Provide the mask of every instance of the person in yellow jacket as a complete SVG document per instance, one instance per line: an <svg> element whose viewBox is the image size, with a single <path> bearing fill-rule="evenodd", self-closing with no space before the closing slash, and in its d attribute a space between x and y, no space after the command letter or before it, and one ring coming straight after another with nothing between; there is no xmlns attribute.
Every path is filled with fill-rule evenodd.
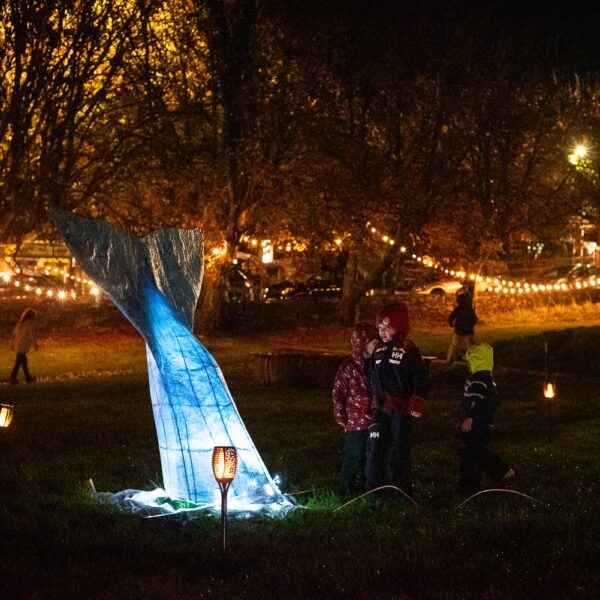
<svg viewBox="0 0 600 600"><path fill-rule="evenodd" d="M464 386L462 411L460 427L462 442L460 453L460 465L461 487L469 492L478 491L481 487L482 472L488 476L495 487L503 487L515 477L515 472L504 460L489 447L490 440L495 418L497 391L493 373L493 348L485 343L470 345L465 355L470 371Z"/></svg>
<svg viewBox="0 0 600 600"><path fill-rule="evenodd" d="M17 376L19 369L22 368L27 383L32 383L36 378L31 375L28 368L27 352L33 347L38 350L36 330L36 322L37 311L31 308L26 308L14 328L10 340L10 349L16 352L16 357L14 366L9 381L12 385L18 382Z"/></svg>

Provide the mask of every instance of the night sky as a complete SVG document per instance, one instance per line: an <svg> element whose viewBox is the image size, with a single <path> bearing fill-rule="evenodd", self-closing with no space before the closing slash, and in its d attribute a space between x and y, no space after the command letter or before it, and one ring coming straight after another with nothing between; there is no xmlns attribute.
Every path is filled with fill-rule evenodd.
<svg viewBox="0 0 600 600"><path fill-rule="evenodd" d="M539 64L542 68L573 72L583 75L600 70L600 2L592 0L570 1L497 0L493 1L443 0L405 1L333 0L324 2L317 0L294 0L279 4L295 25L313 37L347 30L358 36L374 31L389 35L393 31L420 46L443 43L457 32L465 39L476 38L491 53L497 48L510 49L518 59Z"/></svg>

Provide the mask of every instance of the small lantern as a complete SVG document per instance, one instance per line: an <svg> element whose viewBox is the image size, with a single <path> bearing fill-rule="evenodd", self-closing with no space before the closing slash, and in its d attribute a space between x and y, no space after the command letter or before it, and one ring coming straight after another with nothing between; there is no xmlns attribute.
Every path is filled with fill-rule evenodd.
<svg viewBox="0 0 600 600"><path fill-rule="evenodd" d="M227 498L228 489L236 474L238 463L237 451L235 447L227 446L218 446L214 448L212 459L213 473L221 491L221 543L223 555L225 553L226 545L226 538L225 534L226 530Z"/></svg>
<svg viewBox="0 0 600 600"><path fill-rule="evenodd" d="M13 416L14 408L12 405L0 404L0 427L7 428L11 424Z"/></svg>
<svg viewBox="0 0 600 600"><path fill-rule="evenodd" d="M551 442L553 438L553 421L552 408L553 402L556 396L556 383L549 381L545 381L543 387L543 391L544 397L546 401L547 415L548 431L548 441Z"/></svg>
<svg viewBox="0 0 600 600"><path fill-rule="evenodd" d="M214 475L219 485L224 484L230 484L234 479L237 469L238 461L236 448L228 446L218 446L214 448L212 462Z"/></svg>
<svg viewBox="0 0 600 600"><path fill-rule="evenodd" d="M544 383L543 390L544 396L547 400L551 400L555 398L556 394L556 386L554 382L552 382L548 381Z"/></svg>

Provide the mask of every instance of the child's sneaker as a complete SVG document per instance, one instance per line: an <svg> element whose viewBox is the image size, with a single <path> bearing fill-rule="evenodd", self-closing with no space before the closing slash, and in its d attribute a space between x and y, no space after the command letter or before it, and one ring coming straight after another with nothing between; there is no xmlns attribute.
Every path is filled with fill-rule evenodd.
<svg viewBox="0 0 600 600"><path fill-rule="evenodd" d="M512 481L515 477L515 471L511 468L509 468L502 477L496 484L496 487L504 487Z"/></svg>

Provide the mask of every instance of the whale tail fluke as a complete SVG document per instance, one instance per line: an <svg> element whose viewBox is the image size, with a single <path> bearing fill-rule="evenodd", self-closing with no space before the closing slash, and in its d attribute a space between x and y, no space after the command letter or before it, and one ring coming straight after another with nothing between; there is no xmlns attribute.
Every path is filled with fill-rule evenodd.
<svg viewBox="0 0 600 600"><path fill-rule="evenodd" d="M151 276L158 287L182 321L191 329L193 324L193 316L202 283L203 265L201 258L203 254L203 244L202 233L196 229L183 229L171 228L159 230L141 238L111 224L77 215L53 205L49 210L49 215L60 231L73 254L89 277L96 282L135 325L143 310L140 300L142 291L147 285L147 277Z"/></svg>

